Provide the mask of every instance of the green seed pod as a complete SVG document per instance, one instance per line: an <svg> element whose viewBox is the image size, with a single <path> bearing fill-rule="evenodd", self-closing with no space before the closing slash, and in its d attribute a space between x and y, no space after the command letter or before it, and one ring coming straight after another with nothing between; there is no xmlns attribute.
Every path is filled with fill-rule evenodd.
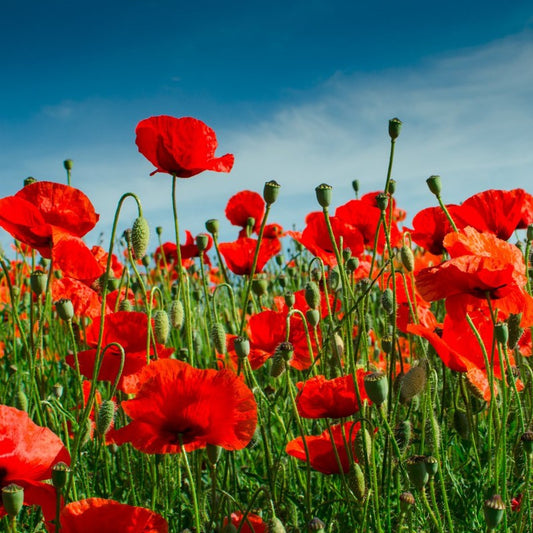
<svg viewBox="0 0 533 533"><path fill-rule="evenodd" d="M216 466L217 463L221 455L222 448L220 446L208 443L206 446L206 453L209 461L212 466Z"/></svg>
<svg viewBox="0 0 533 533"><path fill-rule="evenodd" d="M64 389L63 385L57 383L53 385L53 389L52 387L54 397L59 400L62 397Z"/></svg>
<svg viewBox="0 0 533 533"><path fill-rule="evenodd" d="M321 207L329 207L332 197L332 186L327 184L323 183L318 186L315 189L317 200Z"/></svg>
<svg viewBox="0 0 533 533"><path fill-rule="evenodd" d="M28 177L24 179L23 183L24 187L25 187L32 184L37 182L37 180L33 177Z"/></svg>
<svg viewBox="0 0 533 533"><path fill-rule="evenodd" d="M402 264L404 268L407 272L413 272L414 268L414 263L415 261L413 252L411 248L406 245L403 245L400 250L400 256Z"/></svg>
<svg viewBox="0 0 533 533"><path fill-rule="evenodd" d="M453 423L455 429L459 435L463 440L468 440L470 436L471 432L471 426L470 421L465 411L457 408L454 412Z"/></svg>
<svg viewBox="0 0 533 533"><path fill-rule="evenodd" d="M426 468L425 456L421 455L414 455L407 459L406 464L406 468L411 482L418 490L422 490L429 480L429 475Z"/></svg>
<svg viewBox="0 0 533 533"><path fill-rule="evenodd" d="M392 179L390 179L388 184L387 189L385 192L389 194L390 196L394 195L394 194L396 190L396 180Z"/></svg>
<svg viewBox="0 0 533 533"><path fill-rule="evenodd" d="M53 466L52 471L52 483L54 487L58 490L60 490L64 488L66 484L68 474L70 471L70 467L66 463L62 462L58 462Z"/></svg>
<svg viewBox="0 0 533 533"><path fill-rule="evenodd" d="M387 354L391 354L393 350L393 346L392 337L389 335L385 335L381 340L381 346L383 351Z"/></svg>
<svg viewBox="0 0 533 533"><path fill-rule="evenodd" d="M379 193L376 197L376 203L378 208L383 212L385 212L388 206L389 200L389 198L387 194L383 193Z"/></svg>
<svg viewBox="0 0 533 533"><path fill-rule="evenodd" d="M131 302L129 300L125 299L120 301L118 309L119 309L119 311L131 312L133 310L133 306Z"/></svg>
<svg viewBox="0 0 533 533"><path fill-rule="evenodd" d="M341 281L341 277L337 267L333 267L335 268L330 269L328 279L328 286L330 290L335 291L339 288Z"/></svg>
<svg viewBox="0 0 533 533"><path fill-rule="evenodd" d="M434 476L435 476L438 470L438 463L437 459L433 456L427 456L426 455L425 460L426 469L431 480Z"/></svg>
<svg viewBox="0 0 533 533"><path fill-rule="evenodd" d="M116 278L112 277L109 277L107 281L107 289L110 293L118 289L120 285L120 280Z"/></svg>
<svg viewBox="0 0 533 533"><path fill-rule="evenodd" d="M184 321L184 310L182 302L179 300L173 300L170 305L169 312L169 316L170 322L173 328L177 329L181 329L183 325Z"/></svg>
<svg viewBox="0 0 533 533"><path fill-rule="evenodd" d="M509 334L508 327L506 322L498 322L494 327L495 334L497 341L505 346L506 345L507 345L509 338Z"/></svg>
<svg viewBox="0 0 533 533"><path fill-rule="evenodd" d="M73 166L73 161L70 159L66 159L65 161L64 159L63 165L65 169L65 170L69 171L72 170Z"/></svg>
<svg viewBox="0 0 533 533"><path fill-rule="evenodd" d="M19 389L16 394L14 399L14 403L16 408L22 411L26 411L27 413L28 407L28 399L25 393L22 389Z"/></svg>
<svg viewBox="0 0 533 533"><path fill-rule="evenodd" d="M437 197L440 197L441 192L442 188L440 176L436 175L433 175L428 178L427 178L426 182L430 191Z"/></svg>
<svg viewBox="0 0 533 533"><path fill-rule="evenodd" d="M205 222L205 224L206 230L211 234L213 235L217 235L219 231L219 220L217 219L210 219Z"/></svg>
<svg viewBox="0 0 533 533"><path fill-rule="evenodd" d="M364 376L364 387L367 395L373 403L379 406L385 402L388 396L388 380L386 375L381 372L375 372Z"/></svg>
<svg viewBox="0 0 533 533"><path fill-rule="evenodd" d="M325 528L326 526L324 522L317 517L314 517L309 523L307 527L308 531L310 532L325 533Z"/></svg>
<svg viewBox="0 0 533 533"><path fill-rule="evenodd" d="M350 248L344 248L342 251L342 258L344 263L346 263L352 256L352 252Z"/></svg>
<svg viewBox="0 0 533 533"><path fill-rule="evenodd" d="M370 433L366 427L362 427L358 432L354 441L354 454L359 463L363 465L370 462L371 453L372 445L372 438Z"/></svg>
<svg viewBox="0 0 533 533"><path fill-rule="evenodd" d="M264 186L263 193L263 199L267 205L272 205L276 201L279 194L280 187L282 186L274 180L269 180L271 181L266 182Z"/></svg>
<svg viewBox="0 0 533 533"><path fill-rule="evenodd" d="M356 271L359 266L359 259L356 257L350 257L346 262L345 267L348 273L351 273Z"/></svg>
<svg viewBox="0 0 533 533"><path fill-rule="evenodd" d="M318 285L314 282L308 282L305 287L305 299L307 303L311 309L318 309L320 302L320 291Z"/></svg>
<svg viewBox="0 0 533 533"><path fill-rule="evenodd" d="M170 330L170 323L168 315L165 310L159 309L153 312L154 328L154 333L156 342L161 344L165 344L168 338Z"/></svg>
<svg viewBox="0 0 533 533"><path fill-rule="evenodd" d="M521 317L522 319L522 314L510 314L507 320L508 329L509 333L508 346L512 351L518 343L524 332L524 329L520 327Z"/></svg>
<svg viewBox="0 0 533 533"><path fill-rule="evenodd" d="M250 350L250 344L249 340L241 336L239 336L234 339L234 348L237 355L240 359L244 359L249 356Z"/></svg>
<svg viewBox="0 0 533 533"><path fill-rule="evenodd" d="M395 141L398 137L400 133L402 125L402 124L401 120L395 117L395 118L389 120L388 129L389 135L392 141Z"/></svg>
<svg viewBox="0 0 533 533"><path fill-rule="evenodd" d="M364 474L359 463L354 463L354 464L348 475L348 484L350 488L358 500L359 502L363 502L365 498L366 494L366 483Z"/></svg>
<svg viewBox="0 0 533 533"><path fill-rule="evenodd" d="M288 291L284 293L284 297L285 303L288 308L292 308L294 306L295 302L295 297L294 293Z"/></svg>
<svg viewBox="0 0 533 533"><path fill-rule="evenodd" d="M320 312L316 309L308 309L306 312L306 316L307 320L309 323L313 328L317 327L320 321Z"/></svg>
<svg viewBox="0 0 533 533"><path fill-rule="evenodd" d="M412 493L408 491L406 491L401 493L399 497L400 503L401 512L404 513L408 512L415 503L415 499Z"/></svg>
<svg viewBox="0 0 533 533"><path fill-rule="evenodd" d="M138 216L135 220L132 227L131 238L131 243L135 258L142 259L146 254L148 247L150 234L150 230L148 222L143 216Z"/></svg>
<svg viewBox="0 0 533 533"><path fill-rule="evenodd" d="M400 386L400 399L401 403L406 403L419 394L425 387L427 380L427 372L426 365L421 362L416 366L411 367L407 373L402 378Z"/></svg>
<svg viewBox="0 0 533 533"><path fill-rule="evenodd" d="M55 302L56 310L60 318L65 321L71 321L74 316L74 310L72 302L70 299L61 299Z"/></svg>
<svg viewBox="0 0 533 533"><path fill-rule="evenodd" d="M109 430L113 422L116 408L115 403L111 400L104 400L100 406L97 412L96 419L96 431L100 436L104 436Z"/></svg>
<svg viewBox="0 0 533 533"><path fill-rule="evenodd" d="M212 325L210 332L211 339L217 353L222 354L226 354L226 336L224 328L222 324L217 322Z"/></svg>
<svg viewBox="0 0 533 533"><path fill-rule="evenodd" d="M14 518L17 516L22 508L24 500L24 489L20 486L12 483L2 488L2 500L4 507L5 512L7 513L9 517Z"/></svg>
<svg viewBox="0 0 533 533"><path fill-rule="evenodd" d="M252 281L252 290L256 296L262 296L268 293L268 283L266 279L262 278L257 278Z"/></svg>
<svg viewBox="0 0 533 533"><path fill-rule="evenodd" d="M33 292L38 296L45 292L47 283L47 277L45 273L41 270L37 270L32 273L30 279L30 285Z"/></svg>
<svg viewBox="0 0 533 533"><path fill-rule="evenodd" d="M354 179L352 182L352 187L356 195L357 196L359 192L360 188L360 184L358 179Z"/></svg>
<svg viewBox="0 0 533 533"><path fill-rule="evenodd" d="M381 295L381 304L384 310L388 315L392 315L394 311L394 295L392 289L386 288Z"/></svg>
<svg viewBox="0 0 533 533"><path fill-rule="evenodd" d="M493 530L497 528L503 518L503 516L505 509L505 504L499 494L492 495L492 497L485 501L484 510L485 518L488 530Z"/></svg>
<svg viewBox="0 0 533 533"><path fill-rule="evenodd" d="M201 234L197 235L195 241L199 252L202 252L206 250L209 244L209 236L206 234Z"/></svg>

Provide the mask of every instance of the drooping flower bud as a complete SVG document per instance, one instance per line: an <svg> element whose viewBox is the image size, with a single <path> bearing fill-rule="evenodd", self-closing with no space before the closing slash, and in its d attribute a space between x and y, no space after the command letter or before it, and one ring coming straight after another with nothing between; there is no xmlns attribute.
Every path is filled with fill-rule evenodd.
<svg viewBox="0 0 533 533"><path fill-rule="evenodd" d="M414 268L414 262L415 264L414 255L412 249L406 245L402 245L400 252L400 256L402 264L404 268L407 272L413 272Z"/></svg>
<svg viewBox="0 0 533 533"><path fill-rule="evenodd" d="M148 222L143 216L138 216L135 220L132 227L131 239L131 243L135 258L138 259L142 259L146 254L148 247L150 234L150 230Z"/></svg>
<svg viewBox="0 0 533 533"><path fill-rule="evenodd" d="M273 180L269 180L271 181L266 182L264 186L263 194L263 198L267 205L272 205L276 201L279 194L280 184Z"/></svg>
<svg viewBox="0 0 533 533"><path fill-rule="evenodd" d="M425 387L427 379L427 368L425 362L420 361L417 366L412 366L409 370L403 377L400 384L400 399L401 403L406 403L419 394Z"/></svg>
<svg viewBox="0 0 533 533"><path fill-rule="evenodd" d="M381 303L383 308L388 315L392 315L394 311L394 294L391 288L386 288L381 295Z"/></svg>
<svg viewBox="0 0 533 533"><path fill-rule="evenodd" d="M330 205L332 197L332 186L327 184L323 183L318 186L315 189L317 200L320 206L326 208Z"/></svg>
<svg viewBox="0 0 533 533"><path fill-rule="evenodd" d="M113 422L116 408L115 403L111 400L104 400L100 406L97 412L96 419L96 431L100 436L104 436L109 430Z"/></svg>
<svg viewBox="0 0 533 533"><path fill-rule="evenodd" d="M308 282L305 287L305 299L307 303L311 309L318 309L320 302L320 291L318 285L314 282Z"/></svg>
<svg viewBox="0 0 533 533"><path fill-rule="evenodd" d="M173 328L180 329L184 322L184 310L182 302L179 300L173 300L170 305L169 314L170 322Z"/></svg>
<svg viewBox="0 0 533 533"><path fill-rule="evenodd" d="M370 462L371 456L372 442L372 438L370 433L366 427L362 427L357 433L354 443L354 453L355 457L360 464L364 465Z"/></svg>
<svg viewBox="0 0 533 533"><path fill-rule="evenodd" d="M366 494L366 483L364 474L359 463L354 463L348 474L348 482L349 486L359 501L364 501Z"/></svg>
<svg viewBox="0 0 533 533"><path fill-rule="evenodd" d="M154 324L154 333L156 342L161 344L165 344L168 338L170 330L170 323L168 315L165 310L158 309L154 312L153 316Z"/></svg>
<svg viewBox="0 0 533 533"><path fill-rule="evenodd" d="M212 324L210 332L211 339L216 350L220 354L226 354L226 336L224 328L222 324L218 322Z"/></svg>

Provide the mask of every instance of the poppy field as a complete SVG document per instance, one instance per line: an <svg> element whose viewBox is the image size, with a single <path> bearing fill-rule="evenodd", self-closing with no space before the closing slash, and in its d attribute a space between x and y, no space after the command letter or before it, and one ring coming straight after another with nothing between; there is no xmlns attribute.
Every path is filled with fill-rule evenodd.
<svg viewBox="0 0 533 533"><path fill-rule="evenodd" d="M141 120L136 129L137 150L155 167L152 178L169 194L168 227L151 228L135 191L125 192L118 202L107 245L89 247L83 239L100 220L88 196L77 188L74 162L65 160L66 178L55 182L27 178L11 196L0 199L0 225L13 239L12 249L1 253L0 306L1 403L0 408L0 531L82 533L249 532L532 532L533 391L532 342L533 316L533 195L522 189L481 191L456 205L446 204L446 190L438 175L427 178L427 206L406 223L407 213L396 203L393 164L402 124L397 118L388 122L390 148L386 177L373 191L362 191L354 180L352 198L339 200L329 184L316 185L316 206L289 232L276 222L276 203L284 185L267 180L262 191L243 190L228 199L224 213L205 213L205 233L194 236L179 224L178 196L181 179L217 179L203 171L230 173L234 155L216 155L216 132L198 119L161 116ZM126 202L138 208L135 220L125 220L120 211ZM220 242L221 227L234 229L234 241Z"/></svg>

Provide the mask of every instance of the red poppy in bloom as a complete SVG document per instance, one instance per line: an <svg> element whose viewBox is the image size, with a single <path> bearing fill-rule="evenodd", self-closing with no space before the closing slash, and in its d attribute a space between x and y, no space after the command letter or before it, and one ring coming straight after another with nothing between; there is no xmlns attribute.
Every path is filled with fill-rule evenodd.
<svg viewBox="0 0 533 533"><path fill-rule="evenodd" d="M235 512L231 514L231 524L237 528L242 533L268 533L267 525L258 515L251 513L246 514L244 518L244 514L240 512ZM226 517L224 520L224 526L228 526L228 521Z"/></svg>
<svg viewBox="0 0 533 533"><path fill-rule="evenodd" d="M175 243L171 242L167 242L155 249L154 257L160 268L164 267L166 262L167 267L174 269L176 267L177 259L177 247ZM180 244L180 248L182 263L184 266L185 261L195 257L199 257L200 252L193 236L190 231L186 230L186 240L184 244ZM207 235L208 239L208 243L206 248L203 253L203 260L207 265L211 265L211 262L206 252L213 246L213 240L211 236Z"/></svg>
<svg viewBox="0 0 533 533"><path fill-rule="evenodd" d="M303 245L314 255L321 258L325 264L332 266L336 265L336 259L333 246L328 231L323 212L312 212L307 215L306 220L306 226L302 232L289 231L288 234ZM357 228L347 223L338 216L333 216L330 220L337 245L340 246L340 241L342 236L342 248L350 248L353 256L358 256L362 254L364 250L364 243L362 234Z"/></svg>
<svg viewBox="0 0 533 533"><path fill-rule="evenodd" d="M252 238L240 237L235 242L221 243L218 247L226 262L227 266L234 274L241 275L248 275L251 273L254 255L257 244L257 240ZM262 239L259 252L256 269L256 273L261 272L268 261L281 250L281 244L279 240L275 238L273 239Z"/></svg>
<svg viewBox="0 0 533 533"><path fill-rule="evenodd" d="M299 392L296 398L296 404L300 415L304 418L339 418L351 416L359 410L359 405L352 374L328 380L322 375L315 376L304 383L300 382L297 385ZM364 377L367 372L363 369L358 369L356 373L361 402L369 401L364 388Z"/></svg>
<svg viewBox="0 0 533 533"><path fill-rule="evenodd" d="M254 224L252 228L252 232L258 233L260 228L265 209L265 202L261 195L256 192L245 190L237 193L228 200L225 211L225 215L232 225L239 226L243 228L239 234L239 237L246 237L246 229L249 218L254 218Z"/></svg>
<svg viewBox="0 0 533 533"><path fill-rule="evenodd" d="M53 486L42 481L52 479L52 467L59 462L70 464L70 456L60 439L50 429L38 426L31 420L26 412L0 404L0 487L4 487L12 483L21 486L24 490L24 504L29 505L37 505L41 506L45 519L49 522L55 518L55 510L56 492ZM6 514L3 506L0 501L0 517Z"/></svg>
<svg viewBox="0 0 533 533"><path fill-rule="evenodd" d="M168 533L168 525L165 519L155 512L145 508L132 506L120 503L116 501L98 498L91 498L73 502L63 508L60 515L61 533L68 533L114 533Z"/></svg>
<svg viewBox="0 0 533 533"><path fill-rule="evenodd" d="M140 152L157 168L151 175L160 172L171 174L183 178L188 178L207 170L219 172L230 172L234 162L234 157L231 153L220 157L215 157L215 152L218 145L215 132L200 120L190 117L175 118L163 115L142 120L136 127L136 143Z"/></svg>
<svg viewBox="0 0 533 533"><path fill-rule="evenodd" d="M45 258L52 258L56 267L60 268L66 275L90 283L102 274L103 270L81 238L94 227L99 218L87 196L76 188L56 183L43 181L33 183L25 187L13 196L0 199L0 225L16 239L36 250Z"/></svg>
<svg viewBox="0 0 533 533"><path fill-rule="evenodd" d="M346 423L331 426L331 433L327 428L320 436L306 436L305 441L309 454L310 467L324 474L337 474L342 471L348 474L350 467L349 451L346 449L345 442L351 443L351 448L350 453L353 457L353 447L356 436L360 428L360 423L346 422ZM302 461L307 461L306 452L302 436L287 443L286 452L290 455ZM340 466L333 447L335 446L340 462Z"/></svg>
<svg viewBox="0 0 533 533"><path fill-rule="evenodd" d="M242 379L229 370L197 369L181 361L173 359L155 361L140 372L139 389L135 398L122 403L123 410L132 419L131 423L115 432L114 439L117 444L129 442L137 449L146 453L180 453L180 440L186 451L202 448L208 444L217 445L229 450L242 449L249 443L255 431L257 420L257 406L253 394Z"/></svg>
<svg viewBox="0 0 533 533"><path fill-rule="evenodd" d="M146 314L141 312L134 312L121 311L106 315L104 324L103 347L114 342L119 343L125 351L125 364L118 385L118 389L130 394L136 390L138 378L138 372L147 365L147 349L148 319ZM86 330L86 341L90 349L79 352L78 357L81 373L91 380L94 371L101 318L97 317ZM121 358L120 351L116 346L111 346L105 352L98 377L99 380L114 382L119 371ZM173 352L173 348L165 348L162 344L157 344L157 358L168 358ZM75 367L74 355L68 355L66 361L71 367ZM150 343L150 354L151 358L156 355L152 343Z"/></svg>

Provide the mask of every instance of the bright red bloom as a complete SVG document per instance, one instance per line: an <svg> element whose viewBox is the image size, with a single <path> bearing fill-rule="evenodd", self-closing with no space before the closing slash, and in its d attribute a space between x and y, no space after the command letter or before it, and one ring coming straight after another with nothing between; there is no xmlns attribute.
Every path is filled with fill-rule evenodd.
<svg viewBox="0 0 533 533"><path fill-rule="evenodd" d="M40 505L46 520L51 522L55 517L55 510L56 492L53 486L42 481L52 478L52 467L59 462L70 464L70 456L60 439L50 429L38 426L31 420L26 412L0 404L0 487L4 487L12 483L19 485L24 489L24 504L29 505ZM0 501L0 517L5 515L5 511Z"/></svg>
<svg viewBox="0 0 533 533"><path fill-rule="evenodd" d="M246 229L249 217L254 219L253 232L258 233L260 228L265 210L265 202L261 195L256 192L245 190L237 193L228 200L225 211L225 215L232 225L239 226L243 228L238 237L246 237Z"/></svg>
<svg viewBox="0 0 533 533"><path fill-rule="evenodd" d="M160 172L171 174L183 178L188 178L207 170L219 172L230 172L234 162L234 156L230 153L218 158L214 154L218 145L215 132L200 120L190 117L175 118L163 115L142 120L136 127L136 143L140 152L157 168L151 175Z"/></svg>
<svg viewBox="0 0 533 533"><path fill-rule="evenodd" d="M139 378L139 389L135 398L122 403L123 410L133 420L130 424L116 431L114 437L116 444L129 442L140 451L147 453L180 453L180 439L186 451L202 448L209 444L217 445L229 450L241 449L249 443L255 431L257 420L257 407L254 396L243 380L228 370L197 369L181 361L173 359L156 361L143 369Z"/></svg>
<svg viewBox="0 0 533 533"><path fill-rule="evenodd" d="M328 231L323 212L312 212L307 215L306 220L306 226L302 232L289 231L288 234L303 245L314 255L321 258L325 264L332 266L336 265L336 259L333 246ZM340 246L340 240L342 236L342 248L350 248L353 256L358 256L362 254L364 250L364 243L362 234L357 228L348 223L338 216L330 217L330 219L337 246Z"/></svg>
<svg viewBox="0 0 533 533"><path fill-rule="evenodd" d="M240 533L268 533L267 524L257 515L252 513L248 513L245 518L243 512L235 512L231 514L231 524L238 529L240 528ZM224 520L224 526L228 526L228 521L226 517Z"/></svg>
<svg viewBox="0 0 533 533"><path fill-rule="evenodd" d="M252 238L240 237L235 242L221 243L218 247L226 262L227 266L234 274L241 275L248 275L251 273L254 255L257 244L257 240ZM281 250L281 244L279 240L275 238L273 239L262 239L259 252L256 269L256 273L260 273L268 261Z"/></svg>
<svg viewBox="0 0 533 533"><path fill-rule="evenodd" d="M352 374L328 380L322 375L315 376L304 383L300 382L297 385L299 392L296 398L296 403L300 416L304 418L341 418L351 416L359 410L359 406L354 382L354 378ZM361 402L369 401L364 388L364 377L367 372L363 369L358 369L356 373Z"/></svg>
<svg viewBox="0 0 533 533"><path fill-rule="evenodd" d="M324 474L337 474L341 472L348 473L350 468L349 452L345 446L345 442L351 443L350 455L354 456L353 447L356 436L360 428L360 423L348 422L331 426L331 434L327 428L320 436L306 436L305 440L309 454L310 467ZM307 460L303 439L301 436L287 443L286 452L290 455L302 461ZM340 462L340 466L337 460L334 448L335 445Z"/></svg>
<svg viewBox="0 0 533 533"><path fill-rule="evenodd" d="M116 501L97 498L91 498L73 502L63 508L60 515L60 521L62 533L108 533L168 533L168 525L165 519L155 512L145 508L132 506L120 503Z"/></svg>
<svg viewBox="0 0 533 533"><path fill-rule="evenodd" d="M177 247L175 243L171 242L167 242L155 249L154 257L160 268L163 268L166 262L167 267L174 269L176 267L177 259ZM180 244L180 249L182 264L188 259L199 257L200 252L193 236L190 231L186 230L186 240L184 244ZM208 234L208 243L206 248L203 253L203 259L206 264L211 265L211 262L206 252L213 246L213 238Z"/></svg>
<svg viewBox="0 0 533 533"><path fill-rule="evenodd" d="M118 385L118 389L130 394L136 390L138 381L138 372L147 365L147 353L148 318L145 313L120 311L106 315L104 324L103 347L113 342L119 343L125 351L125 364ZM79 352L78 357L81 373L91 380L94 369L101 318L99 317L86 329L86 341L90 349ZM121 358L119 349L115 346L111 346L105 352L98 377L99 380L114 382L119 371ZM157 344L157 358L168 358L173 352L173 348L165 348L162 344ZM71 367L75 368L74 355L68 355L66 361ZM153 343L150 343L150 358L155 357Z"/></svg>
<svg viewBox="0 0 533 533"><path fill-rule="evenodd" d="M104 271L81 239L84 235L94 227L99 218L87 196L77 189L57 183L42 181L26 186L13 196L0 199L0 225L16 239L36 250L45 258L52 258L55 266L61 268L65 275L90 283L100 276Z"/></svg>

